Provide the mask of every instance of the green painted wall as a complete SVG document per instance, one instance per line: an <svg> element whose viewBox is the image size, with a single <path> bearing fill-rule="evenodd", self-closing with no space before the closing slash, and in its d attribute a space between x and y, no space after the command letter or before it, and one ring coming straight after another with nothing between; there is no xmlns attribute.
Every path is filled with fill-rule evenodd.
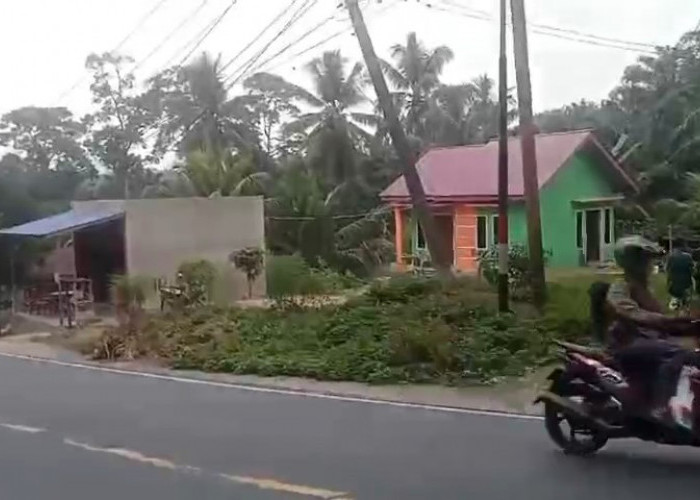
<svg viewBox="0 0 700 500"><path fill-rule="evenodd" d="M552 267L577 267L580 263L580 252L576 246L576 211L571 205L572 200L611 196L616 194L601 168L597 166L594 160L584 153L577 153L567 165L560 169L540 193L540 201L544 251L549 252L548 265ZM509 243L527 245L527 227L524 203L514 203L509 210ZM492 233L492 220L490 216L496 213L496 208L484 208L479 213L489 216L489 237ZM495 243L490 236L489 244Z"/></svg>
<svg viewBox="0 0 700 500"><path fill-rule="evenodd" d="M549 262L552 267L571 267L578 266L580 262L580 252L576 247L576 211L571 204L572 200L611 196L615 194L610 182L600 167L586 153L579 153L570 160L568 164L557 172L550 182L541 192L541 207L543 234L543 243L545 250L550 250Z"/></svg>

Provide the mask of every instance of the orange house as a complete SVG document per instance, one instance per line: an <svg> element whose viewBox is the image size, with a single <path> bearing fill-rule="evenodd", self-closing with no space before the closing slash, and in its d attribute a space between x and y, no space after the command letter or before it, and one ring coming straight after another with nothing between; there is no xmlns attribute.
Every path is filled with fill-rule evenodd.
<svg viewBox="0 0 700 500"><path fill-rule="evenodd" d="M536 135L536 148L544 249L548 252L548 266L553 267L572 267L610 260L615 236L615 207L627 194L639 191L637 185L597 139L590 129L570 132ZM477 271L479 254L496 245L498 142L493 141L486 144L432 149L420 158L417 167L427 198L435 216L438 232L450 250L454 269L466 272ZM395 243L398 267L405 266L411 256L425 248L422 232L412 216L410 199L404 178L400 177L380 194L383 201L393 207L395 222ZM512 137L509 141L509 242L526 245L527 237L520 140Z"/></svg>

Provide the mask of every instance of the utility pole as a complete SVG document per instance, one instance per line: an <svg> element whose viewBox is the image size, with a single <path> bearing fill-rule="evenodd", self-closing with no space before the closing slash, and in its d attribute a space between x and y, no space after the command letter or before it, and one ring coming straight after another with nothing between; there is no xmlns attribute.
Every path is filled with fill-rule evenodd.
<svg viewBox="0 0 700 500"><path fill-rule="evenodd" d="M380 105L387 121L390 135L396 152L401 163L404 177L419 224L423 231L431 258L437 270L443 275L451 275L451 267L446 249L437 229L432 212L427 202L423 186L416 168L416 158L412 151L406 135L401 125L365 23L357 0L345 0L355 32Z"/></svg>
<svg viewBox="0 0 700 500"><path fill-rule="evenodd" d="M507 4L506 0L500 0L500 21L499 25L500 33L499 64L499 139L498 162L498 290L498 303L500 312L509 312L509 291L508 274L509 266L508 217L508 101L507 78L506 35L506 16Z"/></svg>
<svg viewBox="0 0 700 500"><path fill-rule="evenodd" d="M511 0L511 6L514 42L514 48L519 114L520 136L522 155L524 190L527 218L528 240L528 247L531 269L534 303L539 308L543 307L546 299L546 287L544 269L540 210L535 136L536 132L533 117L530 73L524 0Z"/></svg>

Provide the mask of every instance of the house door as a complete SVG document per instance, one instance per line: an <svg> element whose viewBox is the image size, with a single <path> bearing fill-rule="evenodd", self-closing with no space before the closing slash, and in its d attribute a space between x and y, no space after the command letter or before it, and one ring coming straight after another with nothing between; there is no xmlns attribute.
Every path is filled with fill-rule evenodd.
<svg viewBox="0 0 700 500"><path fill-rule="evenodd" d="M601 259L601 212L598 210L587 210L585 214L586 242L586 262L599 262Z"/></svg>
<svg viewBox="0 0 700 500"><path fill-rule="evenodd" d="M454 234L453 215L437 215L435 218L440 237L442 241L443 248L447 250L448 254L448 262L454 263Z"/></svg>

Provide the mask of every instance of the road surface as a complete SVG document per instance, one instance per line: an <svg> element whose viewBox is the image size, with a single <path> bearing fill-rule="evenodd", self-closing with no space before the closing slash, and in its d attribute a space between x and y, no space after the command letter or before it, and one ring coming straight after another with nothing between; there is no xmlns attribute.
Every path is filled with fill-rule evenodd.
<svg viewBox="0 0 700 500"><path fill-rule="evenodd" d="M700 489L700 451L631 442L614 443L592 460L566 457L552 448L539 420L443 411L276 393L109 372L0 356L0 498L9 500L70 499L253 499L467 499L494 500L519 498L556 499L613 498L623 500L696 497Z"/></svg>

